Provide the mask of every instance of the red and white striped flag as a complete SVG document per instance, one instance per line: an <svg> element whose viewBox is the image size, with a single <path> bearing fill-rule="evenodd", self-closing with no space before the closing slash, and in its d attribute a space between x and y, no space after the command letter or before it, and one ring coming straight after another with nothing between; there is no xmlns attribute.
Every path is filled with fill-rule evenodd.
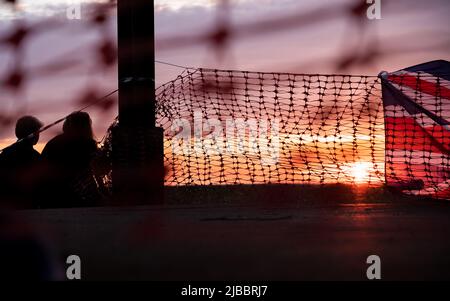
<svg viewBox="0 0 450 301"><path fill-rule="evenodd" d="M386 181L389 186L397 187L404 192L415 195L423 195L437 198L450 199L450 62L439 60L422 64L391 73L384 72L380 74L382 82L386 138Z"/></svg>

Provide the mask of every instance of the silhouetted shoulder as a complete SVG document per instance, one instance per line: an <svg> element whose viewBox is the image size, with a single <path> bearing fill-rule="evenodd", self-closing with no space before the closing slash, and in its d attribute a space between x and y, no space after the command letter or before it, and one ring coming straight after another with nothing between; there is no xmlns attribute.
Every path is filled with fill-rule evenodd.
<svg viewBox="0 0 450 301"><path fill-rule="evenodd" d="M82 137L73 137L63 134L61 134L50 140L45 147L42 153L43 158L51 162L68 166L73 166L82 165L80 167L89 163L97 148L97 143L93 139Z"/></svg>
<svg viewBox="0 0 450 301"><path fill-rule="evenodd" d="M60 148L64 143L64 138L62 134L55 137L48 141L43 150L42 153L43 158L47 158L52 156L59 151L58 148Z"/></svg>
<svg viewBox="0 0 450 301"><path fill-rule="evenodd" d="M14 168L28 165L36 162L40 159L40 154L30 146L19 143L8 147L8 148L4 149L0 156L0 166L6 168Z"/></svg>

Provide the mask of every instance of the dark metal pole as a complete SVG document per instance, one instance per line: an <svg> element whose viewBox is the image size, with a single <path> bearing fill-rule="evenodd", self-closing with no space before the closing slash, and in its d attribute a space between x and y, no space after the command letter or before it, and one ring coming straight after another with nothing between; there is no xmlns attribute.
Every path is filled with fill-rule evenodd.
<svg viewBox="0 0 450 301"><path fill-rule="evenodd" d="M154 2L147 0L118 0L118 45L119 65L118 69L119 91L119 126L113 133L113 190L115 199L122 203L143 204L162 203L164 174L163 157L163 136L162 129L156 127L156 116L154 52Z"/></svg>
<svg viewBox="0 0 450 301"><path fill-rule="evenodd" d="M131 125L140 124L153 127L155 126L155 95L154 97L155 84L153 80L155 76L154 62L155 58L154 51L154 10L153 1L145 0L118 0L118 23L119 67L119 116L121 124L126 125Z"/></svg>

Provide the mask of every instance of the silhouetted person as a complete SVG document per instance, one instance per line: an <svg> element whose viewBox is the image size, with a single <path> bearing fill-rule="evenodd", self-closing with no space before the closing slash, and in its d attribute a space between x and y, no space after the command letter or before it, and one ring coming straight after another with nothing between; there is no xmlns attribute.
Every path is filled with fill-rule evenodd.
<svg viewBox="0 0 450 301"><path fill-rule="evenodd" d="M3 199L15 208L29 208L33 207L33 198L36 180L39 176L38 166L40 155L33 147L39 140L39 130L43 125L38 119L32 116L24 116L17 121L15 131L18 141L4 150L0 155L0 192Z"/></svg>
<svg viewBox="0 0 450 301"><path fill-rule="evenodd" d="M88 114L84 112L75 112L68 116L63 125L63 133L50 140L45 147L42 153L43 162L48 166L47 176L41 207L68 207L91 206L97 196L92 195L97 193L97 187L91 171L91 162L97 150L97 144L93 137L92 122Z"/></svg>

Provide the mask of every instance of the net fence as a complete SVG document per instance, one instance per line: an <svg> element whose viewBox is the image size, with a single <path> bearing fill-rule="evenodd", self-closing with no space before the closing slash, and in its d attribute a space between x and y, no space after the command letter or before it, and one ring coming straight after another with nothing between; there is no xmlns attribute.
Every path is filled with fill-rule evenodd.
<svg viewBox="0 0 450 301"><path fill-rule="evenodd" d="M167 171L164 184L173 186L184 185L288 184L322 184L335 183L377 186L385 184L389 187L408 194L450 199L450 157L449 153L450 139L448 124L450 109L448 80L421 72L398 71L381 76L319 75L201 69L186 69L176 79L157 88L157 125L164 129L164 158ZM111 135L108 135L104 145L111 153Z"/></svg>
<svg viewBox="0 0 450 301"><path fill-rule="evenodd" d="M371 76L327 75L314 75L202 69L187 69L174 80L157 88L157 124L164 129L165 164L167 168L166 185L195 185L296 183L352 183L359 182L374 185L384 182L384 132L383 111L379 78Z"/></svg>

